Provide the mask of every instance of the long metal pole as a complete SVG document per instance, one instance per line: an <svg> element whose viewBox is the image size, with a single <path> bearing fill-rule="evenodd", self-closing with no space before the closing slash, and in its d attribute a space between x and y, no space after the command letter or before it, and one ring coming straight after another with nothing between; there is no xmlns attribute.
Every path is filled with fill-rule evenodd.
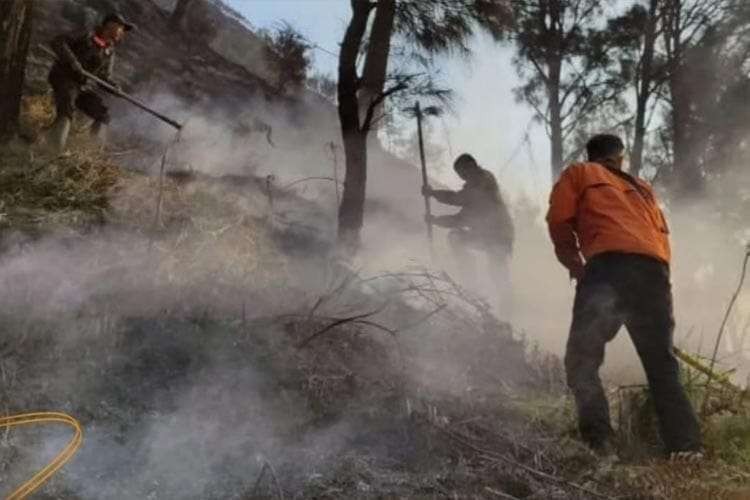
<svg viewBox="0 0 750 500"><path fill-rule="evenodd" d="M84 76L100 85L114 94L141 109L165 122L178 130L182 130L182 125L166 116L150 108L145 104L135 98L130 96L111 84L87 71L83 70L82 72ZM46 53L58 60L58 55L48 47L43 45L38 46Z"/></svg>
<svg viewBox="0 0 750 500"><path fill-rule="evenodd" d="M425 156L422 125L422 113L419 101L417 101L415 105L415 113L417 120L419 149L420 157L423 187L427 187L429 185L428 180ZM428 238L430 246L431 257L434 259L433 239L433 227L431 222L428 220L426 221ZM425 213L427 217L431 216L430 196L426 195L424 197Z"/></svg>

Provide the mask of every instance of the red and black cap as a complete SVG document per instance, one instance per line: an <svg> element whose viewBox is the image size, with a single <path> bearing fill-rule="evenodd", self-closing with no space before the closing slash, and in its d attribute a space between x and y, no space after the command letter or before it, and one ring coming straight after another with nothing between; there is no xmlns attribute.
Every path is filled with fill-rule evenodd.
<svg viewBox="0 0 750 500"><path fill-rule="evenodd" d="M135 25L127 21L121 14L114 12L108 14L104 17L102 21L102 25L112 22L122 25L126 31L130 31L135 29Z"/></svg>

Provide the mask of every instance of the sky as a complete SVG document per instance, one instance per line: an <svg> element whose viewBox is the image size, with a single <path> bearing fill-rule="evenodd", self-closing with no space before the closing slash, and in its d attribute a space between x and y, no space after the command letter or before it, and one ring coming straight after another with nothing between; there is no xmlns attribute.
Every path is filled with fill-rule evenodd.
<svg viewBox="0 0 750 500"><path fill-rule="evenodd" d="M465 151L475 156L482 165L495 173L506 195L513 199L524 195L541 204L545 204L549 187L549 144L542 126L531 122L533 114L525 104L515 102L512 89L520 83L511 62L513 53L511 48L498 45L487 37L479 36L472 42L473 56L471 60L443 57L440 62L443 79L456 93L455 113L445 116L435 130L434 141L445 144L456 156ZM226 0L230 5L245 16L253 25L262 28L272 28L284 19L320 48L314 50L314 70L334 76L336 72L337 58L330 53L338 53L339 45L351 13L349 0ZM461 184L444 165L437 179L455 187ZM531 148L521 144L528 130Z"/></svg>

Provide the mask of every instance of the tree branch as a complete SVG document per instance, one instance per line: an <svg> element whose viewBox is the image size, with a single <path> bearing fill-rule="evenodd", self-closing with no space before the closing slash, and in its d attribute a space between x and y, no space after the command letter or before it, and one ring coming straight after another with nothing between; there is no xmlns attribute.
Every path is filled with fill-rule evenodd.
<svg viewBox="0 0 750 500"><path fill-rule="evenodd" d="M372 100L368 106L366 112L361 128L361 132L369 132L373 123L373 119L376 108L390 96L407 89L411 80L418 75L408 75L388 89L385 90L374 98Z"/></svg>

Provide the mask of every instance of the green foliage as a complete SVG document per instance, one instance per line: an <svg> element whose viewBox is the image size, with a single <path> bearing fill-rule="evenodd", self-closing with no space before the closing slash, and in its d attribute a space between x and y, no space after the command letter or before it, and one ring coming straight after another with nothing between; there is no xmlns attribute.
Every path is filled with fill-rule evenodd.
<svg viewBox="0 0 750 500"><path fill-rule="evenodd" d="M529 104L534 110L537 119L544 124L552 143L552 171L556 175L572 155L564 150L576 149L574 135L583 125L591 123L593 114L605 108L620 106L623 83L617 65L610 56L608 32L598 24L604 13L602 0L567 0L552 2L534 0L513 3L513 20L512 35L516 48L516 55L513 62L523 83L515 89L517 101Z"/></svg>
<svg viewBox="0 0 750 500"><path fill-rule="evenodd" d="M574 436L577 431L577 425L576 414L573 400L565 395L556 395L541 393L534 395L529 395L515 402L514 409L533 427L540 427L559 435L568 436Z"/></svg>
<svg viewBox="0 0 750 500"><path fill-rule="evenodd" d="M276 86L277 93L283 94L290 90L298 90L304 83L311 65L311 59L309 53L312 46L303 35L287 22L283 22L271 33L266 33L264 37L267 43L265 54L265 58L272 68L277 77Z"/></svg>
<svg viewBox="0 0 750 500"><path fill-rule="evenodd" d="M398 33L409 42L430 54L445 52L456 52L466 55L470 52L468 43L478 27L498 38L502 37L507 29L510 18L510 6L506 0L434 0L429 2L401 1L397 3L396 20L396 28Z"/></svg>
<svg viewBox="0 0 750 500"><path fill-rule="evenodd" d="M703 423L703 433L704 443L709 456L723 461L731 465L750 466L750 415L746 406L736 392L720 387L712 386L711 397ZM618 390L618 396L615 402L616 426L620 443L626 456L630 458L640 458L656 453L660 446L656 417L652 399L646 386ZM689 400L698 413L701 410L706 393L706 377L692 369L683 365L681 371L681 380Z"/></svg>
<svg viewBox="0 0 750 500"><path fill-rule="evenodd" d="M714 455L732 465L750 467L750 415L730 415L717 416L706 426L705 437L706 447Z"/></svg>

